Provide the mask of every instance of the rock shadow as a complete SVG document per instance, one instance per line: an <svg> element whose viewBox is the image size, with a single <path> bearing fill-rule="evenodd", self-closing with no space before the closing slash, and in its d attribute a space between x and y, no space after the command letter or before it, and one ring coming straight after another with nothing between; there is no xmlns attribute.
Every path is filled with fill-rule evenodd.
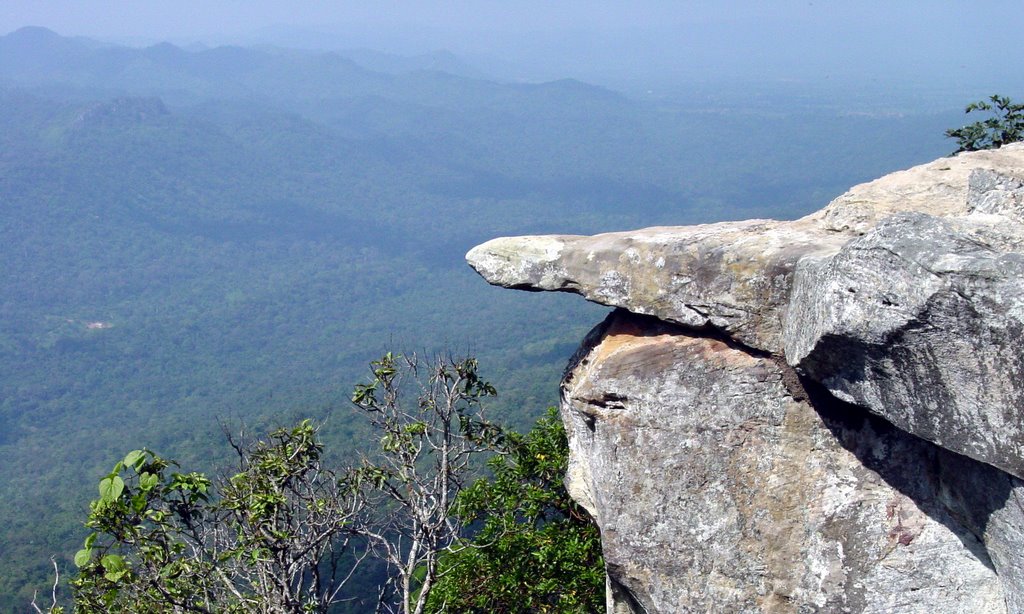
<svg viewBox="0 0 1024 614"><path fill-rule="evenodd" d="M809 402L840 445L854 455L863 466L875 473L890 486L913 501L926 515L950 529L980 562L997 572L986 545L986 531L993 515L1008 504L1014 485L1012 476L990 465L950 451L900 429L862 407L845 402L835 397L823 386L805 377L797 377ZM884 442L888 449L886 454L879 454L878 442Z"/></svg>

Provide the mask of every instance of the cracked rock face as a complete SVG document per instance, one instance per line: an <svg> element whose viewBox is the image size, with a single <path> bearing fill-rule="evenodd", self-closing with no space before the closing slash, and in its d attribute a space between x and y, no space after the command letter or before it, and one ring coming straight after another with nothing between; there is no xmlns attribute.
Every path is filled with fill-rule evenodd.
<svg viewBox="0 0 1024 614"><path fill-rule="evenodd" d="M1024 256L1020 250L1024 231L1008 222L998 225L966 218L941 218L917 213L895 215L827 259L806 259L798 269L786 324L785 352L788 360L843 399L868 408L901 428L952 450L991 464L1019 477L1024 475Z"/></svg>
<svg viewBox="0 0 1024 614"><path fill-rule="evenodd" d="M609 571L639 612L1005 612L1003 589L981 540L939 503L941 450L862 412L852 417L839 401L813 408L792 371L779 361L624 312L616 312L592 334L563 383L563 412L572 445L571 491L591 510L602 529L602 542ZM908 595L913 595L913 607L905 607Z"/></svg>
<svg viewBox="0 0 1024 614"><path fill-rule="evenodd" d="M562 410L570 436L569 488L601 526L609 577L610 612L1024 612L1024 366L1024 144L938 160L855 187L821 211L792 222L761 220L596 235L500 238L475 247L466 258L492 284L535 291L566 291L619 309L587 338L565 375Z"/></svg>

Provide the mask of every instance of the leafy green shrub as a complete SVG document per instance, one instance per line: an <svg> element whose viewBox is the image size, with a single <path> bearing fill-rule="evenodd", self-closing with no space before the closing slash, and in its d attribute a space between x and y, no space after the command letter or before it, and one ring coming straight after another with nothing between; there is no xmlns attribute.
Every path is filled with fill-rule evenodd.
<svg viewBox="0 0 1024 614"><path fill-rule="evenodd" d="M130 451L99 484L99 499L93 501L87 525L92 531L74 558L79 573L72 583L76 612L325 612L335 603L349 573L336 565L348 544L347 526L359 513L361 501L342 479L320 465L321 448L314 425L305 420L293 428L276 430L265 439L247 445L231 441L239 456L240 472L217 483L198 473L180 473L172 470L174 463L145 450Z"/></svg>
<svg viewBox="0 0 1024 614"><path fill-rule="evenodd" d="M954 153L998 148L1006 144L1024 140L1024 104L1015 104L1007 97L992 94L987 101L979 101L969 104L964 111L969 114L974 111L990 111L994 113L993 117L955 129L946 130L946 136L957 139L958 148Z"/></svg>
<svg viewBox="0 0 1024 614"><path fill-rule="evenodd" d="M568 447L564 430L554 407L526 435L512 433L508 453L495 456L489 464L493 477L480 479L459 496L458 512L464 523L475 523L479 530L467 546L442 559L438 582L431 593L427 610L431 612L522 613L584 613L604 610L605 576L598 529L587 513L571 499L562 482L568 463Z"/></svg>

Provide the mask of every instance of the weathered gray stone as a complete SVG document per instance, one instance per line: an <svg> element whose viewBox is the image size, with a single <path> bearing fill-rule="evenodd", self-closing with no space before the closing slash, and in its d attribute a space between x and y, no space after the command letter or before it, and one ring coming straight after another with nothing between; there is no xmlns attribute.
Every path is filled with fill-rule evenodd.
<svg viewBox="0 0 1024 614"><path fill-rule="evenodd" d="M983 536L987 551L1000 577L1006 599L1007 611L1013 614L1024 613L1024 554L1021 550L1024 545L1024 483L1015 479L1011 483L1011 489L1006 498L1001 500L996 499L993 510L984 526ZM977 499L971 503L977 509Z"/></svg>
<svg viewBox="0 0 1024 614"><path fill-rule="evenodd" d="M943 219L919 213L895 215L827 259L806 259L799 264L787 314L785 347L787 360L843 399L868 408L906 430L946 448L989 463L1022 478L1024 474L1024 262L1022 226L1005 220L999 225L966 217Z"/></svg>
<svg viewBox="0 0 1024 614"><path fill-rule="evenodd" d="M609 612L1005 612L1024 614L1024 461L1024 151L1023 144L939 160L855 187L821 211L790 223L763 220L596 235L502 238L483 244L466 255L473 267L491 283L513 288L575 292L598 303L624 308L590 334L565 373L562 413L570 435L569 490L600 524L609 577Z"/></svg>
<svg viewBox="0 0 1024 614"><path fill-rule="evenodd" d="M685 227L653 228L632 232L582 236L515 237L494 239L471 250L466 256L470 264L492 284L521 289L575 292L592 301L696 328L712 327L723 331L751 347L777 351L781 346L781 310L789 294L792 273L798 260L804 255L834 253L849 237L819 231L815 226L764 220Z"/></svg>
<svg viewBox="0 0 1024 614"><path fill-rule="evenodd" d="M1024 613L1024 568L1021 549L1024 543L1024 482L992 467L953 453L940 450L937 454L937 469L939 478L938 501L974 535L985 543L986 550L1000 578L1006 599L1007 611L1013 613Z"/></svg>
<svg viewBox="0 0 1024 614"><path fill-rule="evenodd" d="M955 157L943 158L905 170L892 173L873 181L856 186L834 200L825 208L803 219L812 220L828 231L856 234L863 234L890 215L901 212L922 212L942 217L963 215L971 208L965 197L970 176L977 170L996 169L1003 174L1024 176L1024 144L1013 144L1000 149L966 153Z"/></svg>
<svg viewBox="0 0 1024 614"><path fill-rule="evenodd" d="M567 423L574 466L569 478L572 491L592 512L599 523L609 574L646 613L707 612L1005 612L1001 584L980 540L939 504L936 453L942 451L863 413L856 417L829 407L812 408L791 371L774 360L649 319L617 311L590 338L567 373L563 386L563 416Z"/></svg>
<svg viewBox="0 0 1024 614"><path fill-rule="evenodd" d="M976 169L971 174L969 179L967 200L968 212L978 214L989 214L1005 216L1018 223L1024 223L1024 175L1013 175L1003 168L999 172L989 169Z"/></svg>

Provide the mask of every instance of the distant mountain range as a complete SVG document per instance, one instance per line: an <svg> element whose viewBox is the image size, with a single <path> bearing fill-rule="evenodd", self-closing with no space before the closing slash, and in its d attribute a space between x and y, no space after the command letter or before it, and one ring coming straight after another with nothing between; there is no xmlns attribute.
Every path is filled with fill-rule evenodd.
<svg viewBox="0 0 1024 614"><path fill-rule="evenodd" d="M228 46L187 50L166 42L143 48L106 44L85 38L68 38L42 27L25 27L0 37L0 84L23 86L69 85L90 91L118 91L175 97L187 92L191 97L238 98L257 97L270 100L322 99L376 96L412 100L419 104L444 103L455 98L462 104L468 96L492 95L500 91L512 98L545 87L571 87L575 96L588 94L605 99L616 97L609 90L570 81L557 85L526 85L500 84L484 80L485 75L445 51L408 58L359 48L342 53Z"/></svg>

